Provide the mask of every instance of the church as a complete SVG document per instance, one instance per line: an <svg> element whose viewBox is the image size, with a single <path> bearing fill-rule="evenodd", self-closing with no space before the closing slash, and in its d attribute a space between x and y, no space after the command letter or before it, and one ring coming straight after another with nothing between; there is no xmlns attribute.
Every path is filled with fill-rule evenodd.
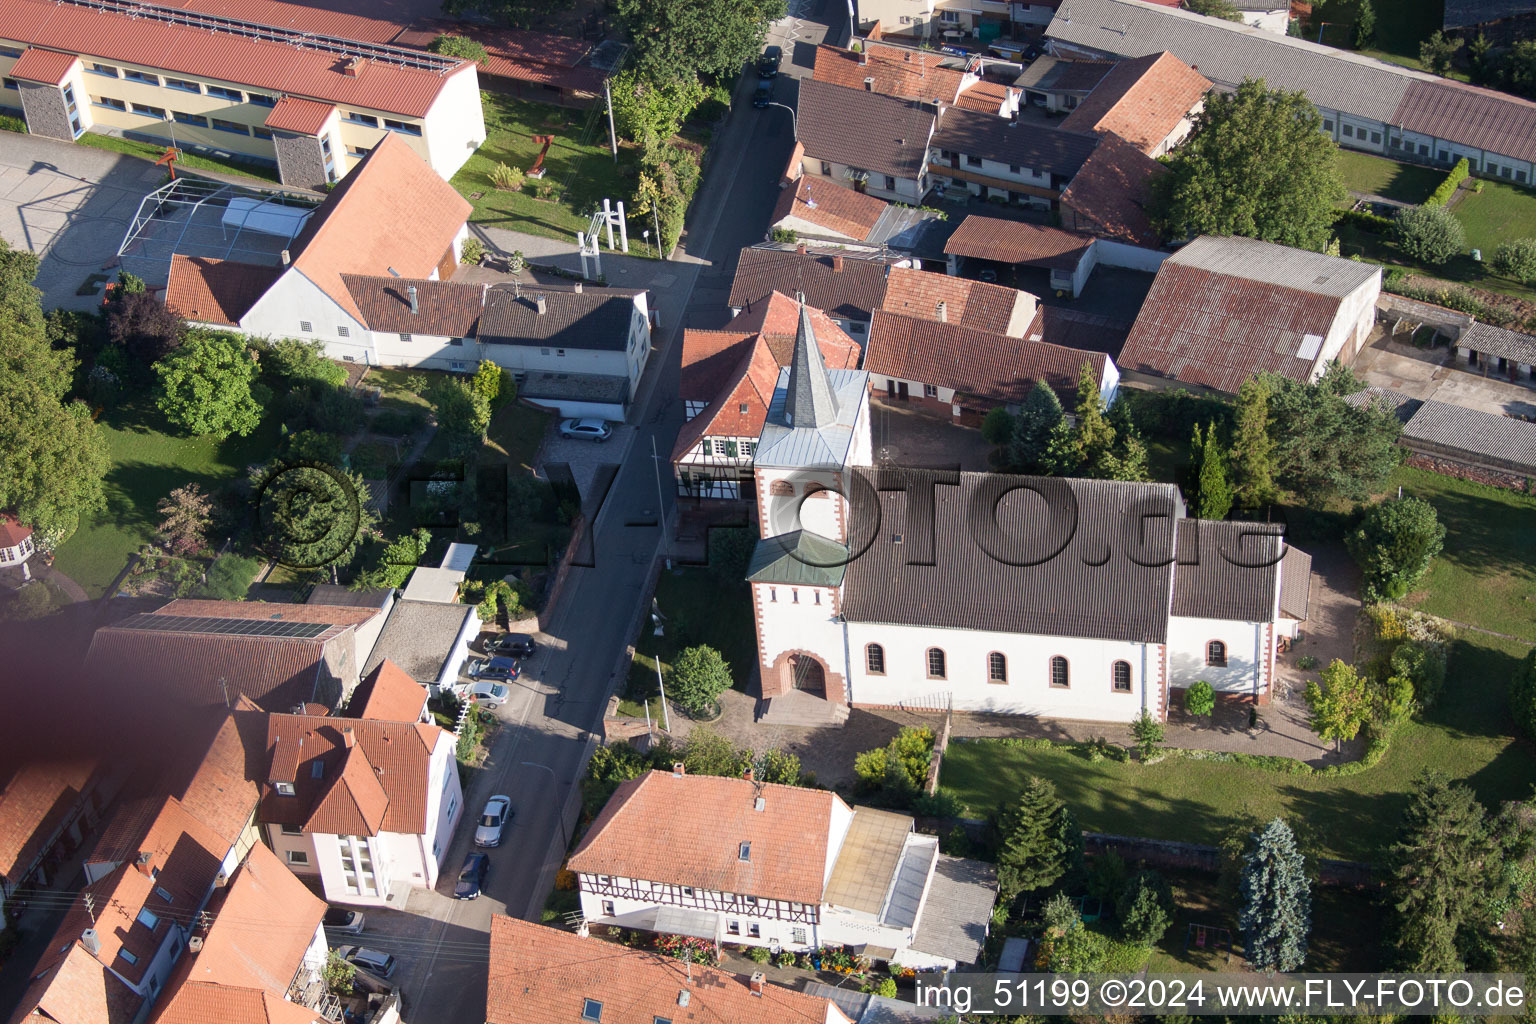
<svg viewBox="0 0 1536 1024"><path fill-rule="evenodd" d="M759 539L748 570L766 719L842 722L851 706L936 708L1125 723L1146 711L1164 721L1175 692L1203 679L1219 693L1268 702L1281 638L1293 638L1306 615L1311 560L1270 524L1192 519L1175 485L872 466L868 371L826 368L810 314L802 302L790 365L780 371L754 457Z"/></svg>

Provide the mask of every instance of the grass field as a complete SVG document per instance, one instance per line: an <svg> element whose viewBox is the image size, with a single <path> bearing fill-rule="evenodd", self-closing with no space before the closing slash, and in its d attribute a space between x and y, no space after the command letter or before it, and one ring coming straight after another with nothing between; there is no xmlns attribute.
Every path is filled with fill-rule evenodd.
<svg viewBox="0 0 1536 1024"><path fill-rule="evenodd" d="M250 437L232 437L224 442L179 436L169 427L147 397L104 412L101 419L110 450L111 464L105 481L107 511L85 523L56 553L56 566L94 597L103 594L133 551L151 539L158 521L155 505L173 489L195 481L211 493L244 473L249 465L269 459L277 447L276 425L266 420Z"/></svg>
<svg viewBox="0 0 1536 1024"><path fill-rule="evenodd" d="M1388 4L1376 3L1375 12L1377 16L1373 40L1370 45L1359 52L1366 56L1421 69L1418 45L1443 25L1443 0L1393 0ZM1332 0L1326 4L1314 7L1312 27L1305 37L1318 42L1318 22L1324 22L1321 41L1325 44L1351 50L1352 32L1358 7L1354 0Z"/></svg>
<svg viewBox="0 0 1536 1024"><path fill-rule="evenodd" d="M735 688L744 689L752 671L756 650L750 591L745 581L727 584L703 568L686 568L660 574L655 593L656 604L664 618L664 636L654 637L649 621L642 627L631 668L625 702L628 706L625 714L643 714L639 702L655 693L655 659L659 658L664 672L669 671L672 660L684 646L707 645L718 649L730 667Z"/></svg>
<svg viewBox="0 0 1536 1024"><path fill-rule="evenodd" d="M277 167L256 163L214 158L183 150L183 156L176 162L178 167L193 170L212 170L274 182L280 181ZM153 161L159 159L165 152L166 146L94 132L85 132L76 141L81 145L143 158Z"/></svg>
<svg viewBox="0 0 1536 1024"><path fill-rule="evenodd" d="M1481 193L1463 190L1452 209L1465 228L1468 248L1481 248L1484 261L1489 259L1499 244L1519 238L1536 237L1536 194L1525 188L1490 180L1485 182Z"/></svg>
<svg viewBox="0 0 1536 1024"><path fill-rule="evenodd" d="M632 189L622 174L626 153L623 149L617 164L607 146L606 126L599 124L598 110L584 111L523 101L496 93L481 93L488 138L453 178L450 183L474 205L473 222L550 237L573 239L575 231L587 229L591 214L605 197L616 200L627 199ZM544 163L548 171L543 181L560 187L560 196L546 201L535 197L535 181L528 180L520 192L499 191L491 184L491 172L500 162L525 171L535 162L542 145L533 141L533 136L544 134L555 136Z"/></svg>
<svg viewBox="0 0 1536 1024"><path fill-rule="evenodd" d="M1393 475L1392 486L1402 486L1405 495L1421 497L1434 505L1448 533L1443 553L1433 561L1424 585L1405 602L1426 612L1536 642L1536 497L1405 467Z"/></svg>
<svg viewBox="0 0 1536 1024"><path fill-rule="evenodd" d="M1444 179L1446 174L1433 168L1404 163L1340 148L1338 152L1338 167L1347 187L1355 191L1377 195L1415 205L1423 202Z"/></svg>

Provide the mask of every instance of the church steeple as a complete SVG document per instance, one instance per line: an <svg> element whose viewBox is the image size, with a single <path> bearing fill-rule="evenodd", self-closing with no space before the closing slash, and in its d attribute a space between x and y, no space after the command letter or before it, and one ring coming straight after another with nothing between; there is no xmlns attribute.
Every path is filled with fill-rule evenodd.
<svg viewBox="0 0 1536 1024"><path fill-rule="evenodd" d="M784 409L786 425L797 428L820 428L835 424L838 414L838 404L811 322L810 312L805 304L803 294L798 294L799 320L789 373Z"/></svg>

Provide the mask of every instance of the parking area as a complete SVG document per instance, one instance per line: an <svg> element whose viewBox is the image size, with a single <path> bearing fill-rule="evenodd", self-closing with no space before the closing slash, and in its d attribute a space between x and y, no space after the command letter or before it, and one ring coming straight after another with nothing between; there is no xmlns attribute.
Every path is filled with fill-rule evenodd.
<svg viewBox="0 0 1536 1024"><path fill-rule="evenodd" d="M547 430L537 458L537 467L540 475L550 480L550 466L562 464L567 465L584 502L592 495L599 467L605 464L618 465L628 456L636 431L634 425L614 423L612 435L605 441L601 442L580 438L564 438L559 433L559 420L552 420ZM637 453L647 458L650 452Z"/></svg>

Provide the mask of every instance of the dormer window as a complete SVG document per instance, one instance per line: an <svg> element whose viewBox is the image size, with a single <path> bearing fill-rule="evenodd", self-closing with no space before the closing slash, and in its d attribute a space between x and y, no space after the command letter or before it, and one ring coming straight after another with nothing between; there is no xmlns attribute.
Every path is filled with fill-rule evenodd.
<svg viewBox="0 0 1536 1024"><path fill-rule="evenodd" d="M295 785L291 782L277 782L273 783L275 791L280 795L287 796L292 796L296 795Z"/></svg>
<svg viewBox="0 0 1536 1024"><path fill-rule="evenodd" d="M317 760L312 763L311 773L312 779L321 779L324 775L324 765L322 760Z"/></svg>
<svg viewBox="0 0 1536 1024"><path fill-rule="evenodd" d="M743 862L750 862L751 845L750 841L744 841L739 844L739 860Z"/></svg>
<svg viewBox="0 0 1536 1024"><path fill-rule="evenodd" d="M581 1020L587 1022L593 1022L593 1024L600 1024L602 1017L602 1002L591 999L584 999Z"/></svg>

